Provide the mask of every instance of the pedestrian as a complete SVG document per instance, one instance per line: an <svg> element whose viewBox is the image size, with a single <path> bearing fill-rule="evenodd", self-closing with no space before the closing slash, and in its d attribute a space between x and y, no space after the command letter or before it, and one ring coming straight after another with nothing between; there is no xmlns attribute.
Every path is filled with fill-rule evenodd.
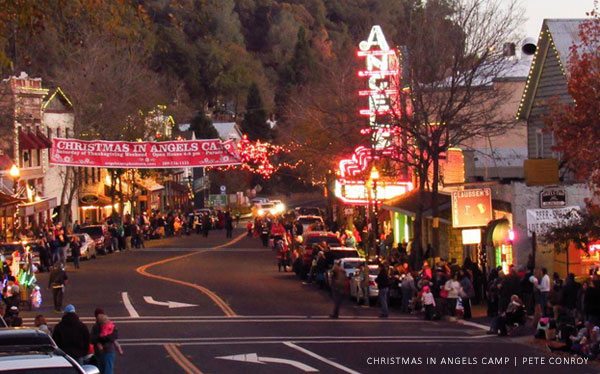
<svg viewBox="0 0 600 374"><path fill-rule="evenodd" d="M58 347L74 359L80 364L83 364L83 359L88 353L90 341L90 334L84 323L80 321L79 317L76 313L75 307L70 304L65 307L65 311L61 320L55 327L52 336Z"/></svg>
<svg viewBox="0 0 600 374"><path fill-rule="evenodd" d="M247 233L247 237L252 237L253 225L252 221L248 221L247 226L246 224Z"/></svg>
<svg viewBox="0 0 600 374"><path fill-rule="evenodd" d="M20 327L23 325L23 321L21 317L19 315L19 311L18 307L13 305L12 307L11 305L9 312L5 317L5 322L8 327Z"/></svg>
<svg viewBox="0 0 600 374"><path fill-rule="evenodd" d="M462 271L459 273L461 277L460 283L463 291L462 298L462 304L464 309L464 313L463 318L466 319L471 319L472 315L471 310L471 303L475 296L475 293L473 285L469 277L466 272Z"/></svg>
<svg viewBox="0 0 600 374"><path fill-rule="evenodd" d="M575 279L575 275L573 273L569 273L565 282L562 293L561 298L560 304L566 308L571 316L574 317L576 316L577 307L578 303L578 297L581 286Z"/></svg>
<svg viewBox="0 0 600 374"><path fill-rule="evenodd" d="M369 268L367 264L361 263L359 266L359 272L358 277L359 275L360 288L363 299L363 307L370 307L370 295L369 291L370 287L370 279Z"/></svg>
<svg viewBox="0 0 600 374"><path fill-rule="evenodd" d="M75 269L79 269L80 267L81 248L81 244L77 235L75 235L72 240L70 244L71 251L71 255Z"/></svg>
<svg viewBox="0 0 600 374"><path fill-rule="evenodd" d="M91 342L94 348L94 352L99 368L101 374L112 374L114 370L114 365L116 357L116 352L122 353L117 341L118 337L118 331L114 323L109 320L103 309L97 308L95 311L96 322L91 329Z"/></svg>
<svg viewBox="0 0 600 374"><path fill-rule="evenodd" d="M413 276L410 272L407 272L401 276L401 282L400 286L402 298L401 301L401 312L406 313L410 312L409 308L411 299L413 298L416 293L416 287Z"/></svg>
<svg viewBox="0 0 600 374"><path fill-rule="evenodd" d="M35 317L34 321L34 325L37 329L46 333L51 336L51 332L49 328L45 318L43 315L40 314Z"/></svg>
<svg viewBox="0 0 600 374"><path fill-rule="evenodd" d="M226 238L232 238L233 226L233 219L230 212L228 210L225 214L224 218L225 220Z"/></svg>
<svg viewBox="0 0 600 374"><path fill-rule="evenodd" d="M60 258L60 262L64 265L66 265L66 261L67 253L69 247L70 241L68 235L66 235L64 228L60 228L58 236L57 235L57 240L59 244L59 249L58 253Z"/></svg>
<svg viewBox="0 0 600 374"><path fill-rule="evenodd" d="M458 300L461 296L462 292L462 288L460 283L458 280L458 273L456 273L453 278L450 279L445 283L444 288L447 292L447 299L449 312L451 316L456 316L456 308Z"/></svg>
<svg viewBox="0 0 600 374"><path fill-rule="evenodd" d="M328 317L336 319L339 317L339 311L344 297L346 285L346 275L344 270L340 264L338 259L334 264L332 271L332 282L331 286L332 296L334 303L334 308L332 314Z"/></svg>
<svg viewBox="0 0 600 374"><path fill-rule="evenodd" d="M209 217L208 213L204 213L203 217L202 218L202 232L204 237L207 238L211 227L210 217Z"/></svg>
<svg viewBox="0 0 600 374"><path fill-rule="evenodd" d="M424 307L425 313L425 319L430 320L435 319L436 315L435 311L436 305L434 297L430 290L430 286L424 286L422 290L422 303Z"/></svg>
<svg viewBox="0 0 600 374"><path fill-rule="evenodd" d="M382 318L387 318L389 314L388 307L388 301L390 285L391 284L390 279L388 275L388 270L386 265L380 263L379 268L379 273L375 280L378 287L379 293L378 297L381 310L379 317Z"/></svg>
<svg viewBox="0 0 600 374"><path fill-rule="evenodd" d="M68 277L63 265L59 262L54 265L53 269L50 274L49 279L49 283L48 288L52 290L54 306L54 312L61 313L64 291L64 287L68 281Z"/></svg>
<svg viewBox="0 0 600 374"><path fill-rule="evenodd" d="M550 278L548 272L546 268L542 268L542 277L538 287L540 294L540 301L539 299L542 314L544 317L548 317L547 305L548 303L548 298L550 291Z"/></svg>

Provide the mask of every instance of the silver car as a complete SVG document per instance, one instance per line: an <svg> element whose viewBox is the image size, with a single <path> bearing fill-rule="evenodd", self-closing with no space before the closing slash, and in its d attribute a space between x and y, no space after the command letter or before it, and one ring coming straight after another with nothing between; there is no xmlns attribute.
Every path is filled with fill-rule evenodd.
<svg viewBox="0 0 600 374"><path fill-rule="evenodd" d="M81 245L81 251L80 249L82 259L88 260L92 258L96 258L96 254L97 254L95 242L88 233L78 233L68 236L72 240L76 236L77 236ZM67 252L67 258L72 259L71 249L69 245Z"/></svg>
<svg viewBox="0 0 600 374"><path fill-rule="evenodd" d="M379 292L378 287L375 281L376 278L379 273L379 269L378 265L368 265L369 277L369 285L368 289L369 297L370 301L378 297ZM354 274L358 276L353 276L351 280L350 287L350 292L351 298L355 299L359 304L364 297L362 288L360 286L360 276L356 273Z"/></svg>

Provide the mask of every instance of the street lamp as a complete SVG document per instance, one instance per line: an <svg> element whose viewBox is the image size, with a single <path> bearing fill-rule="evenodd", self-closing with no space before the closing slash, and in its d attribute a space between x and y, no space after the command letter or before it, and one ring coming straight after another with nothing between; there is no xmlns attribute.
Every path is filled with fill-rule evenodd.
<svg viewBox="0 0 600 374"><path fill-rule="evenodd" d="M372 225L374 237L375 252L378 257L380 254L380 248L378 244L379 237L378 222L378 212L377 189L377 182L380 177L379 172L375 166L373 166L370 172L370 179L372 183L374 202L374 208L373 217L374 217Z"/></svg>
<svg viewBox="0 0 600 374"><path fill-rule="evenodd" d="M20 176L20 171L16 164L13 164L11 168L10 169L9 174L13 180L13 191L16 197L17 193L17 183Z"/></svg>

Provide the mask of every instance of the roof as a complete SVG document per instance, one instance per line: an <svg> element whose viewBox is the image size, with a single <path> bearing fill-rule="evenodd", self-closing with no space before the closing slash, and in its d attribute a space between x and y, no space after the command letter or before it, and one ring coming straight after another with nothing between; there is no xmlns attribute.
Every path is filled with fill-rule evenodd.
<svg viewBox="0 0 600 374"><path fill-rule="evenodd" d="M419 189L415 189L402 195L397 198L393 199L382 205L382 209L398 212L414 217L419 207ZM423 197L423 210L426 216L431 214L433 193L429 191L422 191ZM438 193L438 207L439 211L446 210L451 207L451 196L444 193Z"/></svg>
<svg viewBox="0 0 600 374"><path fill-rule="evenodd" d="M43 102L42 109L45 110L52 111L53 107L49 107L53 101L54 99L58 99L66 109L70 110L74 109L71 101L62 90L59 86L54 91L48 98L48 99Z"/></svg>
<svg viewBox="0 0 600 374"><path fill-rule="evenodd" d="M544 19L538 40L536 49L520 104L517 115L517 119L526 120L529 116L530 111L532 107L545 62L550 53L554 53L558 59L566 77L566 68L570 53L570 49L573 44L578 44L580 40L578 33L580 24L586 19Z"/></svg>
<svg viewBox="0 0 600 374"><path fill-rule="evenodd" d="M241 131L235 122L213 122L213 127L217 130L220 139L225 140L233 139L240 140L242 137Z"/></svg>

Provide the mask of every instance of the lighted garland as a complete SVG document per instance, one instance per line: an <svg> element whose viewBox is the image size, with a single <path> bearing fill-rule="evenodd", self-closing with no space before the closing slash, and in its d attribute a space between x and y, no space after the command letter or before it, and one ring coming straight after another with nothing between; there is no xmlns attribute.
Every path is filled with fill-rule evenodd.
<svg viewBox="0 0 600 374"><path fill-rule="evenodd" d="M241 164L214 168L218 170L245 170L259 175L268 180L277 171L284 168L295 169L303 162L301 160L294 163L282 162L276 164L271 160L275 157L292 152L294 148L298 148L294 145L284 146L280 145L276 145L258 140L254 141L249 140L245 134L243 137L236 145Z"/></svg>

